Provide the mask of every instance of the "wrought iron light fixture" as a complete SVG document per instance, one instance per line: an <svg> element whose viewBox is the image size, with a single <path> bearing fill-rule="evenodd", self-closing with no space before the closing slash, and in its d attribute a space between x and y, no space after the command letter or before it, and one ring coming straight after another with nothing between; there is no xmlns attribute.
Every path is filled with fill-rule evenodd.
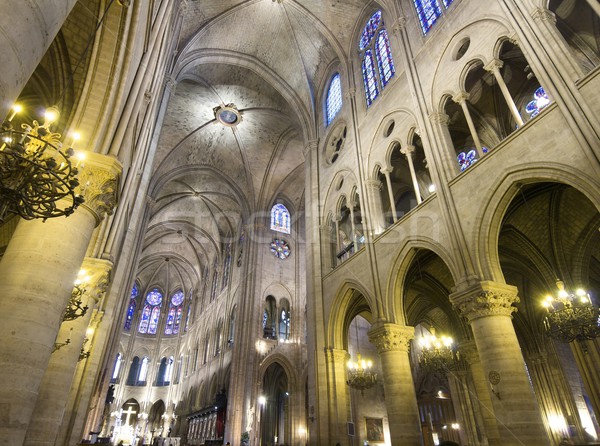
<svg viewBox="0 0 600 446"><path fill-rule="evenodd" d="M88 305L83 305L82 298L86 291L88 277L82 278L85 274L85 270L81 270L79 273L78 278L75 282L71 297L68 304L63 317L63 321L71 321L83 316L87 313Z"/></svg>
<svg viewBox="0 0 600 446"><path fill-rule="evenodd" d="M582 289L578 289L574 292L566 290L564 284L561 280L556 280L558 291L555 296L548 295L542 304L546 308L547 312L544 322L544 326L549 337L561 342L569 343L575 340L580 341L590 340L600 336L600 320L599 307L592 302L589 292Z"/></svg>
<svg viewBox="0 0 600 446"><path fill-rule="evenodd" d="M16 104L9 117L0 126L0 224L4 221L9 214L17 214L26 219L44 219L70 215L84 201L83 197L74 192L79 184L77 177L78 169L72 165L70 158L74 153L72 147L62 151L61 134L51 132L50 126L59 118L58 108L52 107L46 111L44 124L40 124L34 120L32 125L22 124L22 130L15 129L11 122L15 115L23 109Z"/></svg>
<svg viewBox="0 0 600 446"><path fill-rule="evenodd" d="M350 360L348 363L347 383L350 387L361 391L361 395L364 396L364 390L371 388L377 383L377 374L372 371L372 361L361 358L358 333L358 323L355 321L357 344L357 361Z"/></svg>
<svg viewBox="0 0 600 446"><path fill-rule="evenodd" d="M431 328L429 336L422 334L419 343L421 348L421 352L418 359L421 367L434 371L443 371L452 368L458 358L458 354L453 349L454 342L452 338L444 335L437 337L435 333L435 329Z"/></svg>

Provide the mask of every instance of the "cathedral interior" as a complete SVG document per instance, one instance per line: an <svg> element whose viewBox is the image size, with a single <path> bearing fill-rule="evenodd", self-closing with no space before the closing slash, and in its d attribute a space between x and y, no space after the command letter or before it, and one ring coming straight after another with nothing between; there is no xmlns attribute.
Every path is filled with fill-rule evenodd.
<svg viewBox="0 0 600 446"><path fill-rule="evenodd" d="M0 446L151 445L338 446L379 445L545 446L600 444L600 1L587 0L5 0L0 20L0 153ZM42 140L54 144L63 162L36 157ZM48 170L69 170L70 179L59 184L53 172L47 189L39 184ZM61 215L33 214L40 207Z"/></svg>

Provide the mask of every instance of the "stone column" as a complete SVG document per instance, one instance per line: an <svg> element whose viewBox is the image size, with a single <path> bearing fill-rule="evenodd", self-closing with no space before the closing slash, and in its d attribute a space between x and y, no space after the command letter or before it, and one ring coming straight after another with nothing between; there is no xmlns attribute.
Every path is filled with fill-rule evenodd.
<svg viewBox="0 0 600 446"><path fill-rule="evenodd" d="M465 92L461 92L452 98L454 102L458 103L461 107L468 125L468 126L479 156L479 158L483 157L483 148L481 143L469 110L468 108L467 101L469 98L469 94Z"/></svg>
<svg viewBox="0 0 600 446"><path fill-rule="evenodd" d="M11 2L10 5L4 4L5 8L0 16L0 52L3 62L0 69L0 120L3 120L10 108L16 100L54 39L77 0L29 0Z"/></svg>
<svg viewBox="0 0 600 446"><path fill-rule="evenodd" d="M365 187L368 193L371 203L370 209L372 213L371 218L374 233L377 235L382 233L386 228L385 222L381 194L382 183L378 180L365 180Z"/></svg>
<svg viewBox="0 0 600 446"><path fill-rule="evenodd" d="M392 170L390 169L382 169L380 172L384 174L386 181L387 189L389 197L391 209L394 224L396 221L397 223L397 213L395 203L395 199L394 197L393 190L391 182L390 174Z"/></svg>
<svg viewBox="0 0 600 446"><path fill-rule="evenodd" d="M321 249L321 262L323 269L323 274L325 274L333 268L333 264L331 254L332 251L331 246L331 227L327 225L320 225L319 228L320 233Z"/></svg>
<svg viewBox="0 0 600 446"><path fill-rule="evenodd" d="M460 426L459 432L461 443L476 446L484 445L483 439L478 428L480 424L478 419L475 405L472 396L473 389L471 389L468 375L466 370L460 369L451 372L447 374L454 409Z"/></svg>
<svg viewBox="0 0 600 446"><path fill-rule="evenodd" d="M408 163L414 190L416 199L418 204L422 204L422 200L419 185L417 179L413 161L412 156L416 148L413 145L409 145L401 149L401 153L405 155L407 159Z"/></svg>
<svg viewBox="0 0 600 446"><path fill-rule="evenodd" d="M346 383L347 375L347 362L350 356L346 350L336 349L331 348L326 350L327 356L327 365L330 375L328 386L331 397L327 398L331 424L329 428L331 438L328 444L334 444L338 443L348 445L350 439L347 434L347 422L352 421L350 410L350 402L348 387Z"/></svg>
<svg viewBox="0 0 600 446"><path fill-rule="evenodd" d="M468 321L472 330L484 373L490 385L488 389L500 432L502 446L521 446L525 444L529 446L547 446L548 439L544 430L539 411L512 322L512 313L517 309L512 305L519 302L516 287L483 280L478 285L455 292L450 297L451 302Z"/></svg>
<svg viewBox="0 0 600 446"><path fill-rule="evenodd" d="M81 184L79 192L84 195L85 201L70 217L51 218L44 223L40 220L20 221L0 263L0 340L0 414L0 445L22 445L38 396L38 391L53 349L63 314L72 292L73 284L83 260L94 228L107 212L111 211L116 202L118 179L121 167L116 159L90 153L79 178Z"/></svg>
<svg viewBox="0 0 600 446"><path fill-rule="evenodd" d="M586 0L587 2L594 11L596 14L600 16L600 2L599 4L598 0Z"/></svg>
<svg viewBox="0 0 600 446"><path fill-rule="evenodd" d="M350 212L349 215L351 226L351 231L352 233L349 238L351 239L354 245L353 247L353 251L351 252L356 252L358 249L358 240L356 237L356 229L354 219L355 221L354 214L354 209L356 206L356 202L352 201L348 202L348 207Z"/></svg>
<svg viewBox="0 0 600 446"><path fill-rule="evenodd" d="M502 68L504 62L498 59L494 59L484 66L485 70L493 74L512 115L514 118L518 126L522 126L524 123L522 118L518 111L517 107L500 72L500 68Z"/></svg>
<svg viewBox="0 0 600 446"><path fill-rule="evenodd" d="M91 258L86 258L83 263L82 268L81 289L85 290L81 299L88 308L84 315L74 320L64 320L60 329L58 339L59 343L65 334L70 333L70 344L61 348L53 353L40 385L37 402L27 431L24 446L53 446L58 433L67 404L74 375L84 344L90 335L87 332L95 305L102 297L108 285L109 275L113 265L109 261Z"/></svg>
<svg viewBox="0 0 600 446"><path fill-rule="evenodd" d="M474 341L468 341L460 344L459 349L461 356L465 359L469 366L475 393L475 398L473 399L474 411L482 437L482 444L496 445L501 446L501 440L496 419L494 416L494 411L488 382L482 367L477 348Z"/></svg>
<svg viewBox="0 0 600 446"><path fill-rule="evenodd" d="M383 381L386 398L386 405L389 422L391 444L406 446L420 446L422 442L421 424L419 415L417 402L408 353L410 341L414 336L414 327L400 326L396 324L377 322L372 327L368 334L370 342L376 345L381 361L383 373Z"/></svg>

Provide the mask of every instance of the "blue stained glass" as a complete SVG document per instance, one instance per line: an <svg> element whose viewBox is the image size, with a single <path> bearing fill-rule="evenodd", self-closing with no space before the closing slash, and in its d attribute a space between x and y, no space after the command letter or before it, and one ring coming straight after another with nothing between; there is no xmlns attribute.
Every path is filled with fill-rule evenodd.
<svg viewBox="0 0 600 446"><path fill-rule="evenodd" d="M375 68L373 59L373 55L371 50L367 50L364 55L362 64L363 80L365 87L365 91L367 106L370 106L373 101L375 100L379 93L377 85L377 81L375 77Z"/></svg>
<svg viewBox="0 0 600 446"><path fill-rule="evenodd" d="M457 160L461 171L463 171L477 161L477 153L475 149L471 149L471 150L459 153L457 156Z"/></svg>
<svg viewBox="0 0 600 446"><path fill-rule="evenodd" d="M182 309L180 306L177 310L176 314L175 321L173 328L173 334L177 334L179 333L179 329L182 317Z"/></svg>
<svg viewBox="0 0 600 446"><path fill-rule="evenodd" d="M426 34L434 23L440 17L442 12L437 0L414 0L415 7L422 27L423 33ZM448 5L450 2L448 0Z"/></svg>
<svg viewBox="0 0 600 446"><path fill-rule="evenodd" d="M165 335L169 335L173 333L173 327L175 319L175 308L171 307L168 314L165 329Z"/></svg>
<svg viewBox="0 0 600 446"><path fill-rule="evenodd" d="M136 282L133 287L131 292L131 296L129 296L133 299L136 299L138 297L139 291L137 284Z"/></svg>
<svg viewBox="0 0 600 446"><path fill-rule="evenodd" d="M387 31L384 28L379 34L377 38L376 55L382 87L385 87L389 81L395 74L395 69L391 52Z"/></svg>
<svg viewBox="0 0 600 446"><path fill-rule="evenodd" d="M527 104L525 110L530 116L532 118L538 115L541 110L551 102L549 98L542 87L539 87L534 94L534 99Z"/></svg>
<svg viewBox="0 0 600 446"><path fill-rule="evenodd" d="M147 294L146 301L149 304L153 306L158 305L162 302L162 293L156 288L155 288Z"/></svg>
<svg viewBox="0 0 600 446"><path fill-rule="evenodd" d="M135 298L131 297L130 302L127 312L126 317L124 328L126 331L130 331L133 320L134 315L136 306L136 303Z"/></svg>
<svg viewBox="0 0 600 446"><path fill-rule="evenodd" d="M341 79L339 73L336 73L333 77L330 83L326 101L326 105L327 125L330 125L333 120L341 109L342 105Z"/></svg>
<svg viewBox="0 0 600 446"><path fill-rule="evenodd" d="M160 309L157 305L152 311L148 327L148 334L156 334L156 332L160 315Z"/></svg>
<svg viewBox="0 0 600 446"><path fill-rule="evenodd" d="M140 334L141 333L147 333L151 312L152 311L150 306L146 305L143 310L138 330Z"/></svg>
<svg viewBox="0 0 600 446"><path fill-rule="evenodd" d="M184 330L184 332L187 332L189 327L191 316L191 303L188 307L187 315Z"/></svg>
<svg viewBox="0 0 600 446"><path fill-rule="evenodd" d="M376 11L371 17L365 26L362 33L359 45L359 49L362 51L369 45L377 30L380 24L381 18L381 11Z"/></svg>
<svg viewBox="0 0 600 446"><path fill-rule="evenodd" d="M270 229L276 231L285 233L290 234L290 214L286 207L282 204L275 204L271 210L271 222Z"/></svg>
<svg viewBox="0 0 600 446"><path fill-rule="evenodd" d="M451 4L453 0L442 0L443 4L444 4L445 8L448 8L450 4Z"/></svg>
<svg viewBox="0 0 600 446"><path fill-rule="evenodd" d="M184 299L184 295L182 291L176 291L178 292L174 293L171 299L171 305L175 306L175 307L180 305L183 301Z"/></svg>

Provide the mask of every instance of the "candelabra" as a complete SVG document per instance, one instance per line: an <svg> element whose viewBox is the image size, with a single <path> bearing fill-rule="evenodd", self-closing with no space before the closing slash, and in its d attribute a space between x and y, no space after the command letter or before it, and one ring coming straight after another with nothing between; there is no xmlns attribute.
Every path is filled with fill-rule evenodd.
<svg viewBox="0 0 600 446"><path fill-rule="evenodd" d="M453 367L458 358L458 354L453 349L454 342L452 338L444 335L438 338L435 333L435 329L432 328L430 335L422 335L419 341L421 347L421 351L419 355L419 364L424 368L434 371L443 371Z"/></svg>
<svg viewBox="0 0 600 446"><path fill-rule="evenodd" d="M593 339L600 336L600 318L598 306L593 304L590 293L582 289L578 289L574 292L566 290L563 282L559 280L556 281L558 291L555 296L548 295L542 304L546 308L547 312L544 322L544 326L548 336L561 342L569 343L575 340L582 341Z"/></svg>
<svg viewBox="0 0 600 446"><path fill-rule="evenodd" d="M377 383L377 374L372 371L372 361L362 358L360 352L360 346L358 332L358 322L355 321L356 336L357 342L357 361L348 361L347 383L350 387L361 391L361 395L364 396L364 390L371 388Z"/></svg>
<svg viewBox="0 0 600 446"><path fill-rule="evenodd" d="M50 126L58 119L59 114L57 109L53 107L46 111L44 124L39 124L35 119L31 125L22 123L21 130L15 129L11 122L15 115L22 110L18 105L13 107L13 111L0 127L0 224L4 221L9 214L16 214L25 219L44 219L71 215L85 199L74 192L79 184L77 178L78 168L73 167L70 159L74 152L72 148L62 151L61 134L51 132Z"/></svg>

